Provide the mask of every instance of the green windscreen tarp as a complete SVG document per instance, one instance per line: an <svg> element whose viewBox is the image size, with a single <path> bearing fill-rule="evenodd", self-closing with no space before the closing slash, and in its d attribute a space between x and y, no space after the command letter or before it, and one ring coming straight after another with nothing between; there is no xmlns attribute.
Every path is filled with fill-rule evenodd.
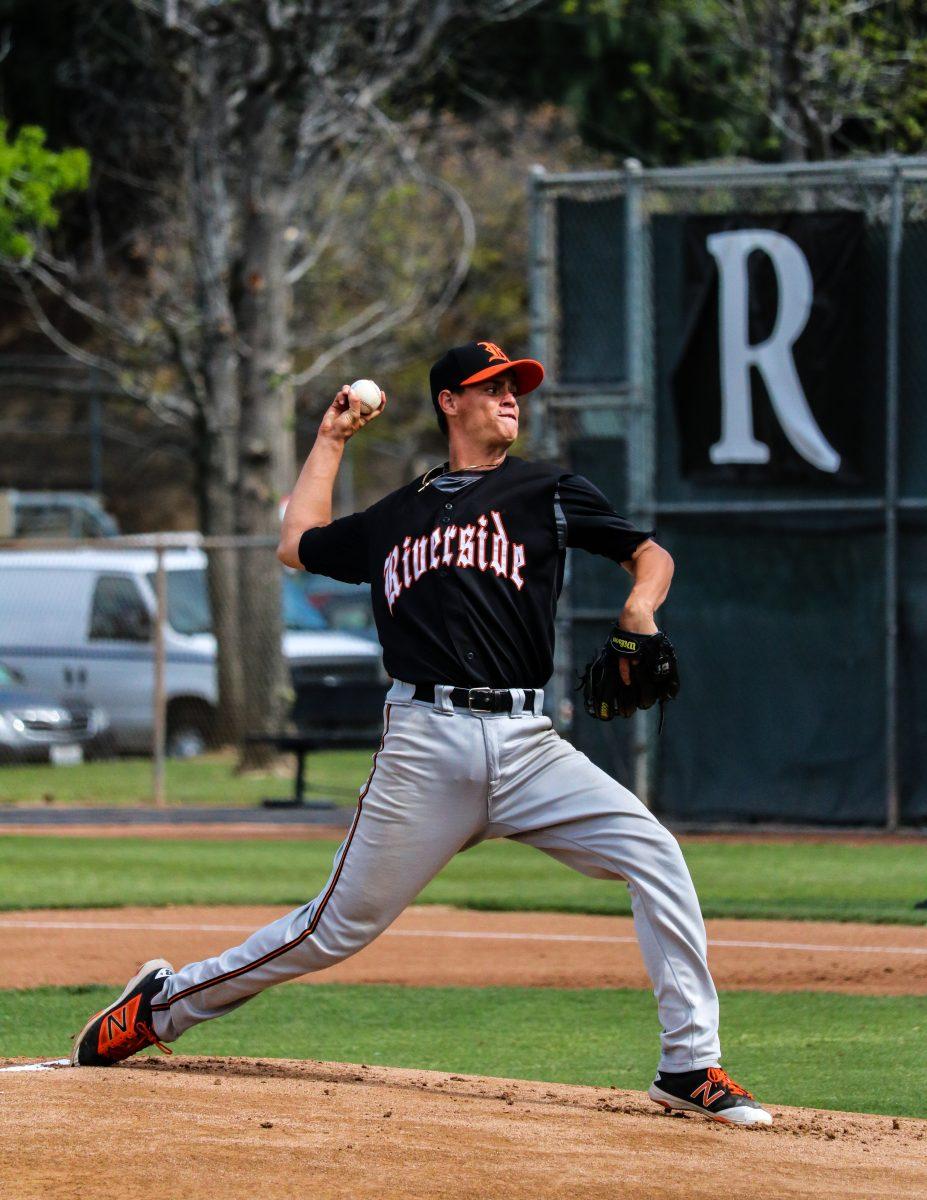
<svg viewBox="0 0 927 1200"><path fill-rule="evenodd" d="M881 627L884 543L879 520L847 516L839 524L830 516L823 522L741 517L705 525L702 518L664 518L656 534L673 556L677 573L660 621L677 648L683 685L679 697L667 706L665 728L657 743L654 809L676 821L855 825L882 824L885 810L884 642ZM616 617L630 582L614 563L582 552L570 552L572 660L577 672L601 645L610 621L584 613L607 608ZM577 692L572 741L621 783L634 788L630 721L603 723L586 717ZM927 721L906 723L905 756L915 767L927 734ZM927 619L927 526L925 530L920 611ZM924 619L917 662L927 680L927 623ZM621 500L600 476L596 481L619 509ZM576 469L593 477L588 454ZM917 820L917 808L908 804L907 819ZM608 444L597 447L603 457L613 451Z"/></svg>
<svg viewBox="0 0 927 1200"><path fill-rule="evenodd" d="M624 200L619 198L584 201L562 197L557 203L557 228L558 298L561 323L559 377L563 383L619 383L627 378L624 260Z"/></svg>
<svg viewBox="0 0 927 1200"><path fill-rule="evenodd" d="M927 512L903 517L899 542L900 579L899 630L899 701L900 815L904 824L927 824Z"/></svg>
<svg viewBox="0 0 927 1200"><path fill-rule="evenodd" d="M883 822L885 787L883 585L883 539L878 525L853 518L839 522L753 517L705 523L668 518L661 522L657 537L675 557L676 573L662 622L679 653L683 685L679 697L668 707L666 726L659 745L658 808L665 816L692 821L774 822L852 825Z"/></svg>
<svg viewBox="0 0 927 1200"><path fill-rule="evenodd" d="M885 521L882 509L754 514L733 512L737 503L773 500L879 501L885 489L887 237L882 225L866 224L861 254L866 300L854 386L845 402L858 410L862 467L855 482L821 479L774 486L697 481L683 476L671 377L686 331L683 215L658 215L649 222L653 327L649 332L657 432L656 487L658 540L673 553L677 572L660 620L680 652L682 693L667 709L666 727L656 747L655 809L676 821L879 826L886 820ZM927 825L927 334L927 222L911 221L905 227L901 274L899 350L900 451L899 624L898 786L902 823ZM610 359L624 363L624 299L620 286L593 303L594 275L621 277L624 229L620 203L602 208L560 200L561 353L573 381L594 382L609 367L597 348L608 343ZM608 624L593 610L617 610L629 584L617 566L578 552L571 555L573 664L578 669L601 643ZM625 448L619 439L577 439L569 443L570 465L596 482L620 512L627 513ZM587 718L578 703L571 738L598 763L628 786L633 786L629 722L600 723ZM719 512L671 511L679 502L716 505ZM611 307L612 342L597 340Z"/></svg>
<svg viewBox="0 0 927 1200"><path fill-rule="evenodd" d="M918 220L905 225L901 273L899 357L900 405L900 491L903 498L921 505L920 510L901 512L899 548L899 712L900 800L901 820L907 824L927 823L927 503L927 307L927 223Z"/></svg>

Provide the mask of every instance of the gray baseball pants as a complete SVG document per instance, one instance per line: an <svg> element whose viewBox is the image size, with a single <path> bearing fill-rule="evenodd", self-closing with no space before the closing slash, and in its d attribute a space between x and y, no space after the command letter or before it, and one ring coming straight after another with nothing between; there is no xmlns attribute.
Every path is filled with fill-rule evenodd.
<svg viewBox="0 0 927 1200"><path fill-rule="evenodd" d="M329 967L362 949L387 928L455 854L488 838L506 837L535 847L588 876L627 881L641 953L654 988L662 1028L660 1069L678 1072L719 1063L718 999L706 961L706 935L694 887L677 842L635 797L554 731L537 698L534 712L522 712L524 693L515 689L513 713L473 713L450 706L447 687L437 687L435 704L412 700L413 686L396 681L386 699L383 736L348 835L337 852L330 878L317 898L252 934L245 942L214 957L185 966L169 979L153 1005L154 1031L161 1040L172 1041L194 1025L226 1013L269 986Z"/></svg>

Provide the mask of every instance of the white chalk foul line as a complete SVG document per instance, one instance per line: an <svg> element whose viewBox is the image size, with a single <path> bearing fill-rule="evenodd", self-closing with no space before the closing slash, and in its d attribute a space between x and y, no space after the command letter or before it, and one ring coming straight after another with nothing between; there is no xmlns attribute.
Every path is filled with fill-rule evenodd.
<svg viewBox="0 0 927 1200"><path fill-rule="evenodd" d="M488 938L516 940L636 944L638 939L632 936L489 932L389 930L394 936L427 936L461 938ZM773 950L790 950L810 952L875 953L889 953L927 955L927 947L887 947L851 946L723 939L708 939L708 946L715 947L750 948Z"/></svg>
<svg viewBox="0 0 927 1200"><path fill-rule="evenodd" d="M94 922L18 920L0 919L0 928L21 928L114 931L130 929L178 932L253 932L253 925L198 924L184 924L133 922Z"/></svg>
<svg viewBox="0 0 927 1200"><path fill-rule="evenodd" d="M0 928L60 929L98 931L122 931L131 929L159 932L208 932L249 933L253 931L253 925L148 923L144 922L84 922L56 920L0 919ZM607 944L637 944L635 936L501 931L472 931L388 929L382 936L421 937L436 938ZM709 939L708 946L719 948L744 948L776 951L787 950L810 953L893 954L927 956L927 947L859 946L715 938Z"/></svg>
<svg viewBox="0 0 927 1200"><path fill-rule="evenodd" d="M21 1064L0 1068L0 1072L30 1072L53 1069L62 1066L67 1066L71 1062L68 1058L28 1064Z"/></svg>

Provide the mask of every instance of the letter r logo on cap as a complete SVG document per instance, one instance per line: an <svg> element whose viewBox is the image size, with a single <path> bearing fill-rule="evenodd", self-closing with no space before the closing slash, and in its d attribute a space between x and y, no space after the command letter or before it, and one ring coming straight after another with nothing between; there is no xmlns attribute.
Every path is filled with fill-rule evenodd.
<svg viewBox="0 0 927 1200"><path fill-rule="evenodd" d="M488 352L490 361L499 361L506 362L511 361L500 347L493 343L482 341L477 344Z"/></svg>

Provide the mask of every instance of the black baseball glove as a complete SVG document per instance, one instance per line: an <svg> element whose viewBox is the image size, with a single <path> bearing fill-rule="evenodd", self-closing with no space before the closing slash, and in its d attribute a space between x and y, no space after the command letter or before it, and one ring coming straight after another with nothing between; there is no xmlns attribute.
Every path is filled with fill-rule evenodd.
<svg viewBox="0 0 927 1200"><path fill-rule="evenodd" d="M582 688L585 711L593 718L609 721L616 716L629 717L638 709L648 709L658 701L661 708L660 730L662 730L665 702L677 695L680 685L675 651L669 639L661 632L649 635L626 632L616 622L599 654L587 664L577 689ZM618 665L623 658L629 664L630 684L624 684Z"/></svg>

